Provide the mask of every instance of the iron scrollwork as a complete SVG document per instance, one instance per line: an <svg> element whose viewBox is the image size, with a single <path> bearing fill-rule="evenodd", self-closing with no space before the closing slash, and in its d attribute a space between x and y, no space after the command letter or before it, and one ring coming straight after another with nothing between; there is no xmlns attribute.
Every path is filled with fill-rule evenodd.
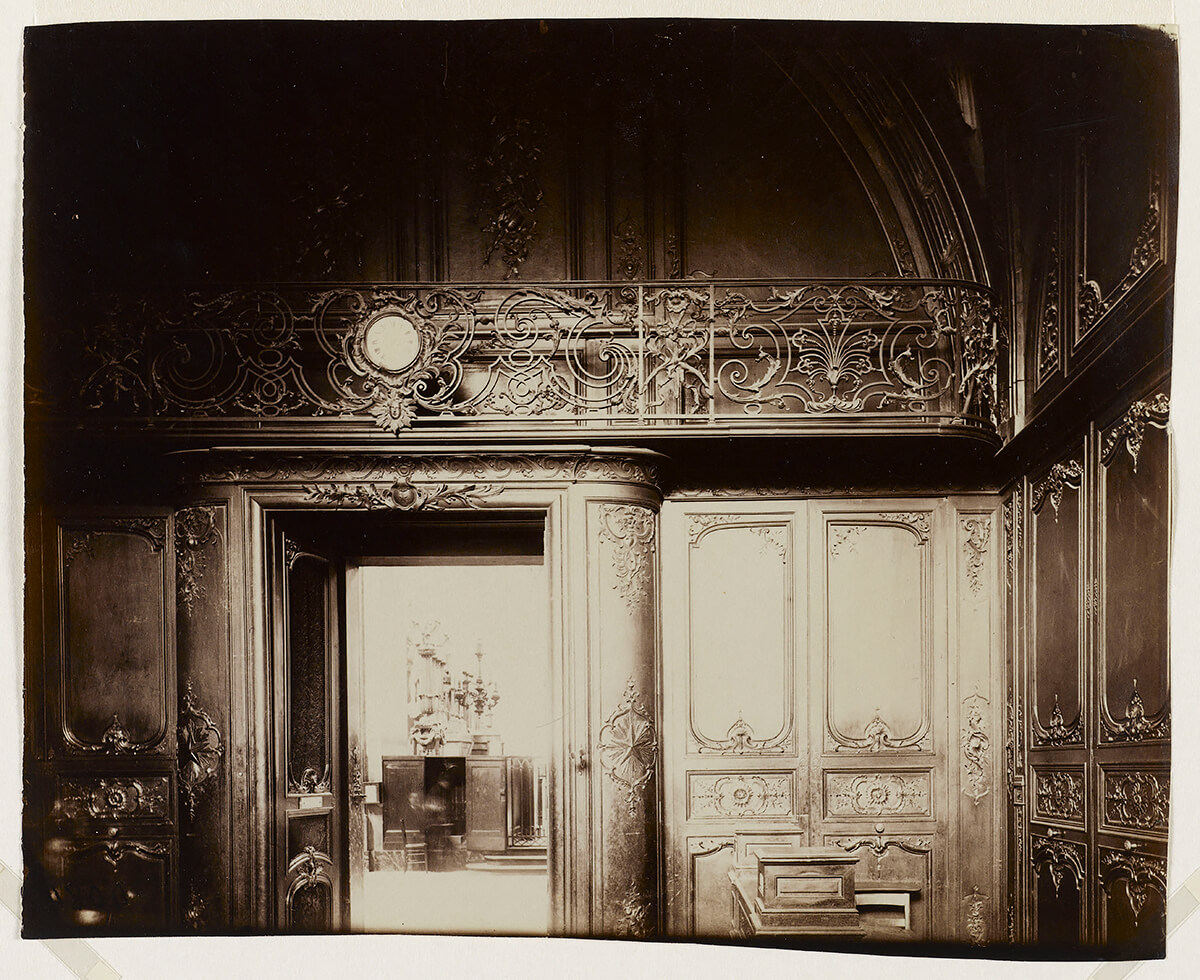
<svg viewBox="0 0 1200 980"><path fill-rule="evenodd" d="M576 285L492 283L458 287L409 285L285 287L232 290L126 304L88 332L85 351L89 364L78 395L86 409L130 417L286 420L370 421L397 435L421 421L599 423L616 418L627 424L812 423L841 425L849 418L883 417L890 424L957 424L994 438L1002 421L996 365L1007 334L991 293L985 286L938 280L860 280L767 285L743 280L675 280ZM412 343L410 361L387 368L371 358L365 344L369 328L384 316L403 323ZM512 235L497 243L511 272L523 262L523 218ZM127 349L129 336L141 338L135 349Z"/></svg>

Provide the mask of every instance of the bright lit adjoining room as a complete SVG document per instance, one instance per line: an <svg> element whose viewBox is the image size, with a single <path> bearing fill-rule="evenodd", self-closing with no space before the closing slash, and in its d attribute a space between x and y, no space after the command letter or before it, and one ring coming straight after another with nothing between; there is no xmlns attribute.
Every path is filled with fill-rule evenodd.
<svg viewBox="0 0 1200 980"><path fill-rule="evenodd" d="M547 934L549 912L547 858L549 811L550 694L546 571L540 557L507 556L502 559L411 559L419 564L361 564L348 569L348 665L352 675L359 665L363 743L367 862L362 890L353 889L351 916L368 932ZM349 722L355 724L356 705L349 704Z"/></svg>

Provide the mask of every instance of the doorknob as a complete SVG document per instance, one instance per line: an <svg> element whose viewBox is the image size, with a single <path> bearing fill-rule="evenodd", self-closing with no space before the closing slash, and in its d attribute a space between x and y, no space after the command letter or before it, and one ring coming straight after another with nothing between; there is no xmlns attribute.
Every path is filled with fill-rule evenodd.
<svg viewBox="0 0 1200 980"><path fill-rule="evenodd" d="M583 749L576 754L573 750L571 754L575 767L578 772L582 773L587 771L589 767L589 760L587 750Z"/></svg>

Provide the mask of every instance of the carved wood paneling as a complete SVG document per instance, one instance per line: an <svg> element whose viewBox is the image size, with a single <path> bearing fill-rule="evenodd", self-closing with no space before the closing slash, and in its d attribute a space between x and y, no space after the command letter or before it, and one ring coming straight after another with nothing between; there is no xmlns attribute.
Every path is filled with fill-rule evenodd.
<svg viewBox="0 0 1200 980"><path fill-rule="evenodd" d="M932 617L930 516L929 512L901 512L826 519L825 741L827 750L853 750L877 753L893 750L929 749L932 735ZM864 615L863 596L871 596L871 615Z"/></svg>
<svg viewBox="0 0 1200 980"><path fill-rule="evenodd" d="M788 525L746 515L689 515L688 573L689 737L693 750L730 755L781 754L794 748L794 684L795 656L792 626L790 540Z"/></svg>
<svg viewBox="0 0 1200 980"><path fill-rule="evenodd" d="M53 673L59 737L67 753L118 756L168 752L174 681L174 593L168 518L140 516L65 523L59 530L59 650Z"/></svg>
<svg viewBox="0 0 1200 980"><path fill-rule="evenodd" d="M1128 841L1123 849L1101 847L1098 851L1101 907L1100 915L1101 941L1126 955L1160 955L1166 936L1167 868L1165 859L1139 851Z"/></svg>
<svg viewBox="0 0 1200 980"><path fill-rule="evenodd" d="M286 737L287 752L286 769L288 793L324 793L330 790L332 751L329 650L327 632L329 628L328 563L321 557L285 547L287 554L287 654L286 677L288 711Z"/></svg>
<svg viewBox="0 0 1200 980"><path fill-rule="evenodd" d="M1170 736L1168 606L1168 562L1171 515L1170 482L1169 399L1161 393L1133 403L1100 438L1099 495L1101 518L1096 618L1099 727L1102 741L1133 743L1164 739Z"/></svg>
<svg viewBox="0 0 1200 980"><path fill-rule="evenodd" d="M172 927L176 908L174 897L175 859L174 843L169 839L120 837L102 840L65 840L59 850L59 907L68 927L77 930L94 930L112 934L131 933L141 935L165 932Z"/></svg>
<svg viewBox="0 0 1200 980"><path fill-rule="evenodd" d="M687 837L686 842L688 913L687 917L688 933L693 936L728 937L730 927L730 885L728 874L735 862L735 838L731 836L713 836L709 837Z"/></svg>
<svg viewBox="0 0 1200 980"><path fill-rule="evenodd" d="M1083 743L1083 637L1082 566L1084 555L1082 536L1084 509L1081 493L1084 470L1082 462L1071 460L1054 464L1045 476L1032 484L1030 493L1031 513L1030 553L1032 588L1031 605L1033 652L1030 676L1030 711L1034 745L1062 745Z"/></svg>
<svg viewBox="0 0 1200 980"><path fill-rule="evenodd" d="M1103 825L1121 831L1164 836L1168 832L1169 816L1170 778L1167 768L1141 768L1117 766L1101 766L1100 771L1100 802Z"/></svg>
<svg viewBox="0 0 1200 980"><path fill-rule="evenodd" d="M114 822L137 821L169 822L171 818L171 790L169 777L162 775L113 775L109 776L60 776L53 811L55 820L68 822L83 821L110 821Z"/></svg>
<svg viewBox="0 0 1200 980"><path fill-rule="evenodd" d="M1034 815L1036 819L1062 822L1082 826L1084 822L1086 797L1084 768L1080 767L1064 768L1051 768L1035 767L1033 771L1033 791Z"/></svg>
<svg viewBox="0 0 1200 980"><path fill-rule="evenodd" d="M823 772L825 817L829 819L863 818L884 816L895 817L932 817L932 772L928 770L912 771L899 770L873 771L828 769Z"/></svg>
<svg viewBox="0 0 1200 980"><path fill-rule="evenodd" d="M732 819L789 817L795 812L795 791L793 771L714 770L701 772L689 772L687 778L688 798L687 819Z"/></svg>

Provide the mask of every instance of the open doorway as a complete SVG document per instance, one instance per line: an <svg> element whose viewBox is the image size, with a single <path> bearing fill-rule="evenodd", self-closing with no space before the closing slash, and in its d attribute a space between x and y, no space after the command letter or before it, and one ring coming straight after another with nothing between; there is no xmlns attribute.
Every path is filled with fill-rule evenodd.
<svg viewBox="0 0 1200 980"><path fill-rule="evenodd" d="M351 887L353 926L366 932L479 933L546 935L549 927L547 848L549 838L551 725L548 582L541 554L459 554L365 557L347 564L347 663L350 691L359 690L358 703L348 706L348 725L358 727L363 750L365 845L362 888Z"/></svg>

